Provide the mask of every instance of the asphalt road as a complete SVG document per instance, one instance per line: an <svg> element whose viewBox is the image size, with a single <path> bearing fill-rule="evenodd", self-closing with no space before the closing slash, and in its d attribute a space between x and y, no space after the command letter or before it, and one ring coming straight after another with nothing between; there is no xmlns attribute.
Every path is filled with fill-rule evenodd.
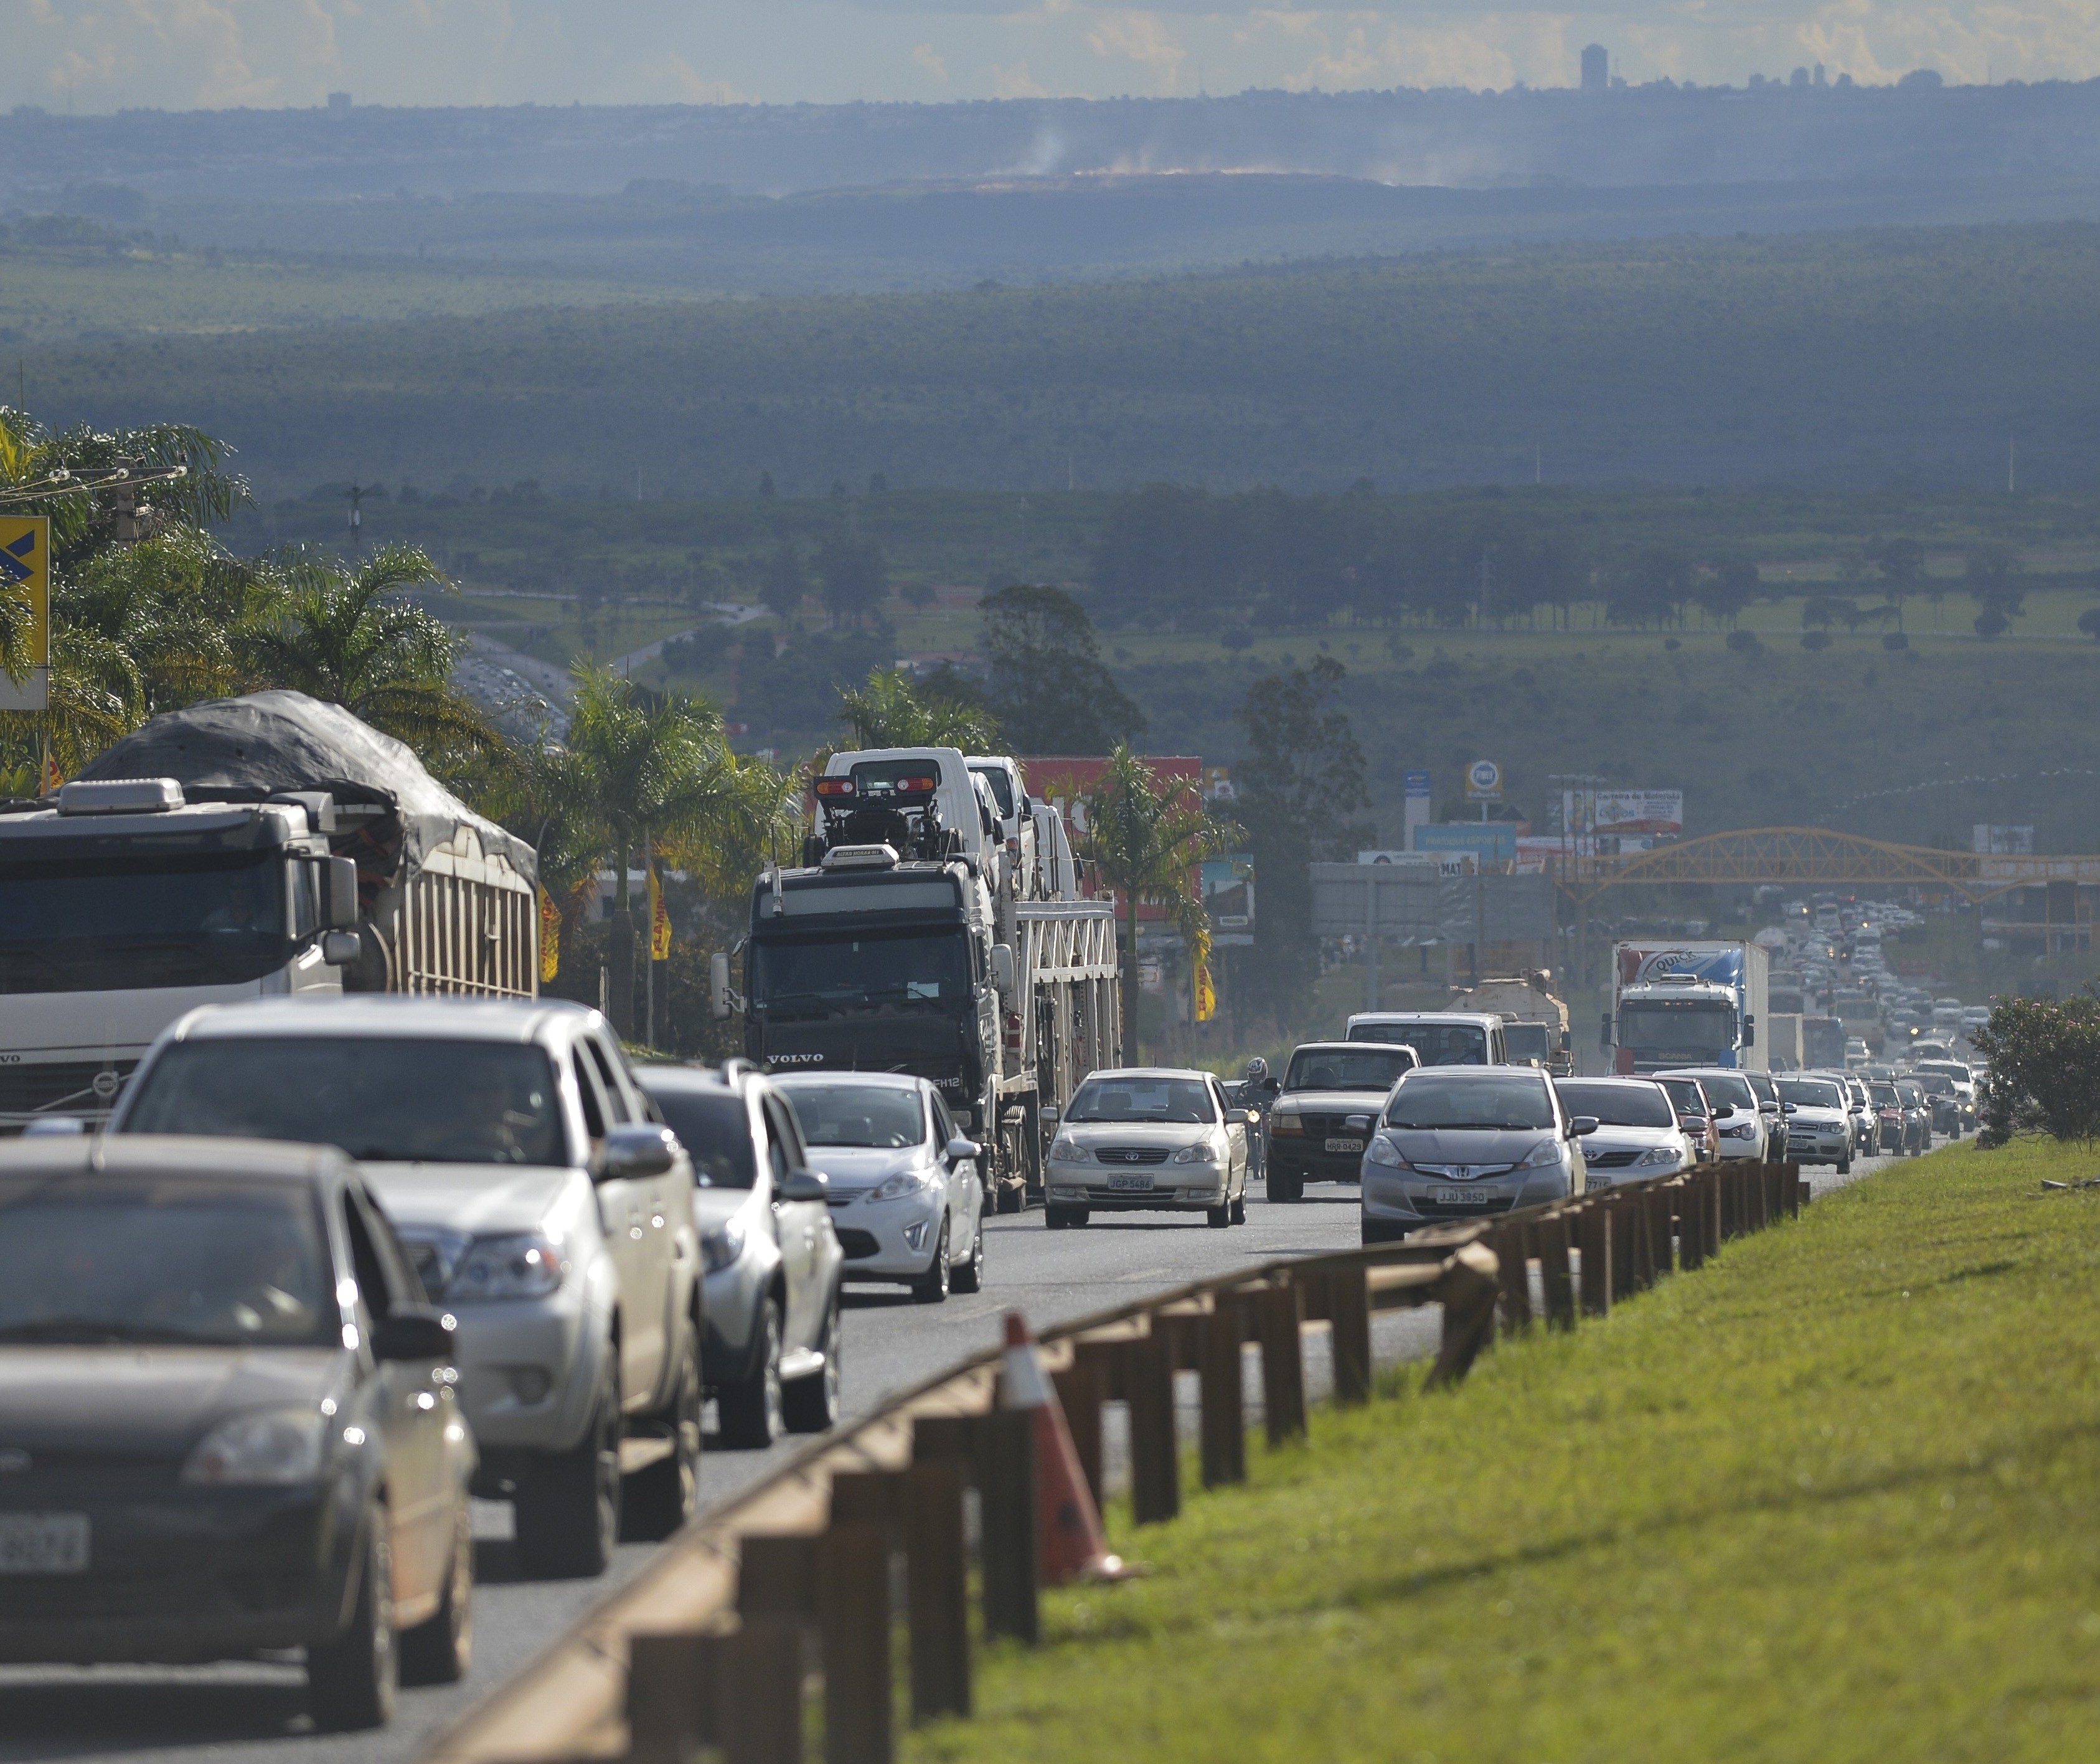
<svg viewBox="0 0 2100 1764"><path fill-rule="evenodd" d="M523 1668L582 1610L632 1575L650 1555L648 1546L624 1546L609 1574L592 1582L532 1582L518 1578L510 1553L508 1507L491 1503L480 1508L476 1667L459 1687L404 1691L396 1722L377 1735L315 1735L304 1713L302 1676L297 1666L254 1664L199 1668L0 1668L0 1760L152 1760L153 1764L394 1764L408 1759L482 1696ZM1194 1220L1139 1215L1102 1219L1082 1231L1049 1233L1039 1212L991 1220L986 1291L930 1308L882 1288L852 1290L845 1342L845 1407L854 1414L999 1338L1004 1312L1017 1307L1038 1327L1116 1305L1149 1292L1276 1257L1352 1246L1358 1240L1355 1189L1315 1187L1299 1206L1273 1207L1251 1193L1247 1225L1218 1233ZM792 1438L767 1453L710 1452L704 1468L704 1498L719 1501L757 1476L801 1443ZM1434 1352L1436 1314L1427 1310L1379 1318L1374 1347L1381 1362ZM1808 1172L1820 1194L1888 1161L1860 1160L1846 1180L1824 1168ZM1308 1393L1317 1399L1326 1388L1323 1343L1308 1347ZM1105 1441L1112 1483L1121 1453L1113 1410ZM1183 1427L1193 1430L1193 1374L1183 1374ZM1249 1365L1249 1422L1259 1419L1259 1383Z"/></svg>

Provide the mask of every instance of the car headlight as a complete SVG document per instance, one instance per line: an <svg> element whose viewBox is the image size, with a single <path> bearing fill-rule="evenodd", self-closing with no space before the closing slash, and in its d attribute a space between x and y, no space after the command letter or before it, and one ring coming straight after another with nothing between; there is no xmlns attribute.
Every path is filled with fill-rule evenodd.
<svg viewBox="0 0 2100 1764"><path fill-rule="evenodd" d="M447 1300L498 1300L543 1298L559 1290L568 1268L558 1243L541 1233L528 1233L478 1238L470 1245L444 1288Z"/></svg>
<svg viewBox="0 0 2100 1764"><path fill-rule="evenodd" d="M1721 1136L1749 1140L1754 1136L1754 1128L1752 1123L1745 1122L1741 1124L1726 1127L1721 1129Z"/></svg>
<svg viewBox="0 0 2100 1764"><path fill-rule="evenodd" d="M746 1245L747 1228L742 1218L732 1218L715 1229L702 1233L701 1244L704 1272L712 1273L731 1266L742 1256Z"/></svg>
<svg viewBox="0 0 2100 1764"><path fill-rule="evenodd" d="M325 1434L333 1422L312 1406L298 1405L254 1410L232 1417L211 1430L190 1454L180 1473L183 1484L205 1486L294 1486L317 1482L320 1475ZM348 1427L344 1435L350 1444L362 1444L362 1431Z"/></svg>
<svg viewBox="0 0 2100 1764"><path fill-rule="evenodd" d="M897 1171L873 1190L868 1197L871 1202L886 1202L917 1194L938 1184L938 1173L921 1166Z"/></svg>
<svg viewBox="0 0 2100 1764"><path fill-rule="evenodd" d="M1207 1139L1183 1147L1173 1153L1171 1162L1180 1165L1199 1164L1215 1164L1220 1162L1215 1145Z"/></svg>
<svg viewBox="0 0 2100 1764"><path fill-rule="evenodd" d="M1560 1163L1562 1155L1561 1142L1553 1139L1547 1139L1538 1143L1516 1167L1520 1169L1535 1169Z"/></svg>
<svg viewBox="0 0 2100 1764"><path fill-rule="evenodd" d="M1644 1152L1635 1161L1635 1167L1675 1167L1681 1161L1681 1153L1675 1149L1665 1146L1656 1146Z"/></svg>
<svg viewBox="0 0 2100 1764"><path fill-rule="evenodd" d="M1052 1162L1089 1163L1094 1162L1093 1154L1089 1149L1061 1134L1053 1140L1049 1156Z"/></svg>
<svg viewBox="0 0 2100 1764"><path fill-rule="evenodd" d="M1273 1112L1269 1119L1269 1131L1273 1136L1303 1136L1304 1131L1302 1117L1297 1114L1286 1112Z"/></svg>
<svg viewBox="0 0 2100 1764"><path fill-rule="evenodd" d="M1365 1153L1370 1162L1384 1167L1397 1169L1406 1167L1405 1162L1396 1145L1383 1136L1372 1138Z"/></svg>

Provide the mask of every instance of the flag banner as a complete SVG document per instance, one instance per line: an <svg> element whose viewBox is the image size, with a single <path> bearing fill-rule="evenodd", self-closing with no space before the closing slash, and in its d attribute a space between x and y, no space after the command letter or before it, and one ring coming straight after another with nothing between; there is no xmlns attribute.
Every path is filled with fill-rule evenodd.
<svg viewBox="0 0 2100 1764"><path fill-rule="evenodd" d="M543 887L538 889L540 928L539 978L542 985L554 981L558 976L562 914L550 893Z"/></svg>
<svg viewBox="0 0 2100 1764"><path fill-rule="evenodd" d="M1216 996L1209 968L1207 963L1196 968L1194 999L1196 1021L1199 1023L1209 1022L1215 1018L1216 1012Z"/></svg>
<svg viewBox="0 0 2100 1764"><path fill-rule="evenodd" d="M671 950L672 930L658 875L652 865L648 872L648 897L650 916L650 955L652 961L668 960Z"/></svg>

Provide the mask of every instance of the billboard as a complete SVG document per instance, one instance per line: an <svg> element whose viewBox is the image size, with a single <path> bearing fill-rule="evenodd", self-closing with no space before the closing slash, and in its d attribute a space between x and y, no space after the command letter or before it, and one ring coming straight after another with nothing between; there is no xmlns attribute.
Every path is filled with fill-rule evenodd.
<svg viewBox="0 0 2100 1764"><path fill-rule="evenodd" d="M27 648L29 668L19 681L0 669L0 710L33 711L47 708L49 699L50 522L48 517L0 517L0 593L25 601L28 613Z"/></svg>
<svg viewBox="0 0 2100 1764"><path fill-rule="evenodd" d="M1467 767L1466 774L1466 796L1468 800L1484 801L1499 800L1502 794L1502 776L1499 765L1490 760L1476 760Z"/></svg>
<svg viewBox="0 0 2100 1764"><path fill-rule="evenodd" d="M1590 836L1611 838L1644 836L1652 838L1681 838L1683 830L1683 792L1680 790L1608 790L1564 792L1562 800L1562 827L1578 841Z"/></svg>
<svg viewBox="0 0 2100 1764"><path fill-rule="evenodd" d="M1415 827L1429 823L1432 818L1432 776L1427 770L1407 770L1404 774L1403 820L1403 845L1408 843Z"/></svg>
<svg viewBox="0 0 2100 1764"><path fill-rule="evenodd" d="M1255 866L1251 854L1235 853L1204 860L1201 866L1202 899L1213 930L1215 944L1251 943L1255 924Z"/></svg>
<svg viewBox="0 0 2100 1764"><path fill-rule="evenodd" d="M1418 853L1471 853L1482 863L1507 863L1516 857L1517 828L1515 823L1482 822L1446 823L1422 826L1413 829L1414 850Z"/></svg>
<svg viewBox="0 0 2100 1764"><path fill-rule="evenodd" d="M2035 828L2031 825L2005 825L1973 823L1973 853L1988 855L2033 855Z"/></svg>

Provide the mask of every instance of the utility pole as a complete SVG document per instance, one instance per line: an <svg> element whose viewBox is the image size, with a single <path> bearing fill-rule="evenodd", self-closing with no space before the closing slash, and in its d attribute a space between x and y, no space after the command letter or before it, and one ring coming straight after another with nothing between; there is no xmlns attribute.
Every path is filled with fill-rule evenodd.
<svg viewBox="0 0 2100 1764"><path fill-rule="evenodd" d="M348 522L353 551L361 549L361 504L363 497L366 489L354 479L349 490L342 493L351 503Z"/></svg>
<svg viewBox="0 0 2100 1764"><path fill-rule="evenodd" d="M2016 438L2009 436L2007 478L2007 491L2010 495L2016 492Z"/></svg>

